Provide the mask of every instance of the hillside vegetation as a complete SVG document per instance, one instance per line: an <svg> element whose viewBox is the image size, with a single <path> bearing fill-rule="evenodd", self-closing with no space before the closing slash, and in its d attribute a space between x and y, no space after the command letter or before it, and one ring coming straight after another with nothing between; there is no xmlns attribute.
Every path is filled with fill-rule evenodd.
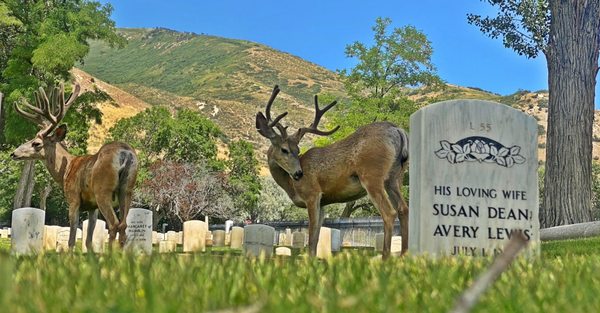
<svg viewBox="0 0 600 313"><path fill-rule="evenodd" d="M180 32L159 28L155 29L120 29L121 33L128 39L128 43L123 49L114 49L101 42L91 42L91 51L80 68L86 72L75 70L75 76L106 86L101 88L115 98L116 106L104 106L106 125L94 131L94 143L101 142L107 129L119 118L119 112L123 112L122 117L127 117L149 105L165 105L169 107L190 107L198 110L217 123L229 138L247 140L253 143L259 151L265 152L269 143L255 131L254 119L256 112L263 109L274 85L279 84L282 90L273 108L275 114L289 110L290 114L285 120L291 129L308 125L312 120L312 98L314 94L330 94L337 98L345 99L345 92L339 76L324 68L289 54L253 42ZM423 88L407 90L408 96L422 106L439 101L457 99L477 99L494 101L506 104L534 116L538 120L540 136L539 141L539 159L545 160L545 137L548 95L547 91L532 92L520 90L510 95L502 96L474 87L464 87L447 84L442 88L434 90ZM597 160L600 155L600 126L594 126L594 155ZM115 90L119 95L114 95L111 90ZM130 101L135 108L130 109Z"/></svg>
<svg viewBox="0 0 600 313"><path fill-rule="evenodd" d="M257 111L263 108L275 83L283 89L275 111L289 110L293 117L289 119L293 127L312 120L312 95L320 93L330 93L338 97L343 96L343 87L336 74L321 67L286 53L252 42L159 29L122 29L121 33L128 39L128 44L122 49L113 49L101 42L92 42L90 52L81 66L83 70L100 79L118 87L153 105L182 106L197 108L220 125L228 136L257 142L258 137L254 129L254 117Z"/></svg>

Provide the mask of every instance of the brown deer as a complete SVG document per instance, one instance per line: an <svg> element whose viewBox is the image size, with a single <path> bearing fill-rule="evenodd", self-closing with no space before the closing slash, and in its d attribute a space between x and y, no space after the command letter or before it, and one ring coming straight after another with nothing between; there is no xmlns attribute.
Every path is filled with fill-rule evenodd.
<svg viewBox="0 0 600 313"><path fill-rule="evenodd" d="M315 119L308 128L303 127L289 137L286 128L280 122L288 113L283 113L272 120L270 111L273 103L280 90L276 85L266 107L265 114L258 112L256 118L256 127L259 133L270 140L271 145L267 153L269 169L276 183L282 187L296 206L307 208L309 217L309 246L311 255L315 255L320 231L324 218L324 206L333 203L342 203L352 201L368 195L381 214L384 224L384 235L383 258L390 256L391 240L395 218L399 216L401 224L402 252L406 251L408 244L408 207L400 192L404 172L408 163L408 138L405 131L389 122L377 122L362 127L346 138L328 146L310 149L303 154L299 155L299 143L306 133L324 136L333 134L339 127L326 131L319 130L318 125L324 113L336 105L335 101L321 110L315 95Z"/></svg>
<svg viewBox="0 0 600 313"><path fill-rule="evenodd" d="M73 93L65 100L63 83L59 86L52 89L49 95L41 88L35 93L36 107L23 100L23 109L15 103L16 112L39 125L41 129L34 138L18 147L10 156L15 160L42 160L54 180L62 186L69 208L70 235L68 244L70 249L74 248L80 211L89 211L89 216L86 246L92 252L92 238L99 210L106 220L109 230L109 248L113 245L117 232L119 232L119 241L122 247L126 240L126 218L131 204L133 188L137 177L138 163L135 151L125 143L115 142L103 145L95 155L75 156L70 154L62 142L68 130L65 124L58 126L67 111L79 94L80 86L75 84ZM120 219L115 215L114 207L119 209Z"/></svg>

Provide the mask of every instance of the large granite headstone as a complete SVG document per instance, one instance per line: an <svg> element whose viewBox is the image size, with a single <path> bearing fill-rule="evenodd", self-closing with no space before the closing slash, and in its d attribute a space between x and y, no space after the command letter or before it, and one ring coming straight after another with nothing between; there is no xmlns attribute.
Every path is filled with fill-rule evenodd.
<svg viewBox="0 0 600 313"><path fill-rule="evenodd" d="M102 220L97 219L93 233L92 240L92 246L93 252L98 253L103 253L105 249L105 244L108 239L108 231L106 228L106 222ZM84 220L82 224L82 252L87 252L86 242L87 238L88 228L88 220Z"/></svg>
<svg viewBox="0 0 600 313"><path fill-rule="evenodd" d="M201 252L205 251L206 235L206 223L202 221L198 220L192 220L184 222L183 227L183 252Z"/></svg>
<svg viewBox="0 0 600 313"><path fill-rule="evenodd" d="M232 227L231 231L230 248L233 249L242 249L243 242L244 240L244 229L241 227Z"/></svg>
<svg viewBox="0 0 600 313"><path fill-rule="evenodd" d="M128 250L134 252L143 252L147 254L152 254L152 211L145 209L131 208L128 213L126 218L127 224L126 232L127 240L125 247Z"/></svg>
<svg viewBox="0 0 600 313"><path fill-rule="evenodd" d="M471 100L454 100L428 105L411 115L410 148L410 179L409 248L414 254L427 253L435 255L454 255L458 254L480 256L493 255L501 252L515 230L521 231L529 241L536 244L528 245L535 252L539 251L538 195L537 124L534 118L507 106L487 101Z"/></svg>
<svg viewBox="0 0 600 313"><path fill-rule="evenodd" d="M271 226L256 224L251 225L244 226L244 253L247 255L257 257L263 255L267 257L271 257L273 253L274 240L275 234L275 229Z"/></svg>
<svg viewBox="0 0 600 313"><path fill-rule="evenodd" d="M13 254L22 255L40 253L43 249L43 237L44 229L45 211L34 208L22 208L13 210L12 214L11 233L11 250Z"/></svg>

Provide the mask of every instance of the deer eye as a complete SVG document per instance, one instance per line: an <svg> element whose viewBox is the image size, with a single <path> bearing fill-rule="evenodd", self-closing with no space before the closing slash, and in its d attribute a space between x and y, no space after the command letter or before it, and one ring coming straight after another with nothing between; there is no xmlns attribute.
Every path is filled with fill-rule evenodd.
<svg viewBox="0 0 600 313"><path fill-rule="evenodd" d="M287 149L283 148L282 147L281 152L284 154L288 154L289 152Z"/></svg>
<svg viewBox="0 0 600 313"><path fill-rule="evenodd" d="M39 142L33 142L32 145L33 148L39 148L41 147L41 143Z"/></svg>

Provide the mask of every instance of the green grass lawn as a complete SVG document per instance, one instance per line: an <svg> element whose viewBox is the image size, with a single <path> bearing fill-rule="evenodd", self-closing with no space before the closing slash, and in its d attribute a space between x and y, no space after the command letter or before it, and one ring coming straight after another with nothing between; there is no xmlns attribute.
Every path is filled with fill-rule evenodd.
<svg viewBox="0 0 600 313"><path fill-rule="evenodd" d="M327 261L304 257L278 258L262 260L250 259L218 249L202 254L156 254L148 256L117 253L101 255L65 254L53 253L31 257L15 257L9 255L9 242L0 239L0 312L200 312L256 306L263 312L444 312L452 307L454 300L493 260L480 258L442 258L435 260L422 257L394 258L384 262L363 254L344 252ZM597 312L600 305L600 238L550 242L542 244L542 257L532 260L520 259L489 289L476 307L474 312Z"/></svg>

